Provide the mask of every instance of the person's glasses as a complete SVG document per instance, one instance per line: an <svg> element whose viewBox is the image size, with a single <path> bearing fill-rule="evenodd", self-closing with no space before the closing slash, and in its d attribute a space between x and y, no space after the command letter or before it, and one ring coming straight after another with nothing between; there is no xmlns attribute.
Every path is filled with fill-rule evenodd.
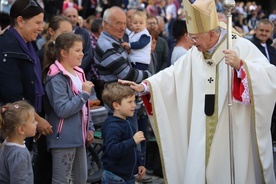
<svg viewBox="0 0 276 184"><path fill-rule="evenodd" d="M190 33L188 33L188 38L192 40L193 42L197 42L197 41L200 37L202 35L199 35L195 37L194 35L190 35ZM208 33L204 33L204 37L206 34Z"/></svg>
<svg viewBox="0 0 276 184"><path fill-rule="evenodd" d="M126 22L122 22L118 21L114 24L117 28L118 27L126 26Z"/></svg>
<svg viewBox="0 0 276 184"><path fill-rule="evenodd" d="M157 23L155 22L148 22L148 25L151 25L149 26L153 25L157 25Z"/></svg>
<svg viewBox="0 0 276 184"><path fill-rule="evenodd" d="M125 27L126 26L126 22L122 22L118 21L114 23L115 22L106 21L106 23L113 26L118 28L124 26Z"/></svg>
<svg viewBox="0 0 276 184"><path fill-rule="evenodd" d="M33 6L33 7L37 7L39 5L35 4L37 3L32 0L29 0L29 2L27 6L23 9L20 11L19 15L21 15L24 11Z"/></svg>

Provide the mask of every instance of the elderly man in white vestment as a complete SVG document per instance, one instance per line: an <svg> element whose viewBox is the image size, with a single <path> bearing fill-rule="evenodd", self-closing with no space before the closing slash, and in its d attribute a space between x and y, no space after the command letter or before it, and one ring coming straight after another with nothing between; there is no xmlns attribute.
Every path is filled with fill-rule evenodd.
<svg viewBox="0 0 276 184"><path fill-rule="evenodd" d="M189 36L194 41L194 46L172 66L147 79L140 84L128 81L120 81L129 85L138 92L149 93L143 97L158 143L160 151L165 181L170 184L231 184L229 140L229 130L227 72L227 65L233 66L233 88L232 92L233 98L232 111L234 160L235 168L235 183L240 184L257 184L261 183L276 184L274 174L271 136L270 132L271 116L276 99L276 67L270 64L260 51L249 41L232 32L232 50L227 50L226 40L227 34L223 24L218 21L214 0L196 0L194 4L190 4L187 0L183 0Z"/></svg>

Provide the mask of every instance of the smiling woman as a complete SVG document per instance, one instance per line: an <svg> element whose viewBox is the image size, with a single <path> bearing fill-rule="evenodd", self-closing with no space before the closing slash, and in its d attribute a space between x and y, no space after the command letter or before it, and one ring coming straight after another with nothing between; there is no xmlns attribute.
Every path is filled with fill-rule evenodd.
<svg viewBox="0 0 276 184"><path fill-rule="evenodd" d="M36 109L35 118L38 123L37 128L38 133L46 135L52 133L51 125L44 119L40 115L42 107L42 97L44 94L41 78L41 66L40 61L31 42L36 40L38 33L43 30L43 23L44 11L36 1L30 0L16 0L10 10L11 26L3 34L0 39L0 48L1 52L0 57L0 103L4 104L20 100L26 100ZM28 149L31 149L31 143L34 142L30 139L26 141Z"/></svg>

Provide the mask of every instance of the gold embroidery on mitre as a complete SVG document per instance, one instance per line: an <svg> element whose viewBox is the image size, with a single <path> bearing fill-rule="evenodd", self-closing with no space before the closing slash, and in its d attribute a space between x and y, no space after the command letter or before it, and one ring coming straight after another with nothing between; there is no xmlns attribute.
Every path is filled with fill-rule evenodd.
<svg viewBox="0 0 276 184"><path fill-rule="evenodd" d="M192 4L187 0L183 0L184 7L186 20L188 32L192 34L196 34L203 33L207 32L219 26L219 22L218 20L216 8L214 0L197 0Z"/></svg>

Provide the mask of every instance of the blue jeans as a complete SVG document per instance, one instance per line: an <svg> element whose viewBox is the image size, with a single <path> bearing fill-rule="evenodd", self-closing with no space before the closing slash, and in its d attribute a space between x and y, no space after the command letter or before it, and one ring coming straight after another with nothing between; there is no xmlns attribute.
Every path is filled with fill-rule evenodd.
<svg viewBox="0 0 276 184"><path fill-rule="evenodd" d="M102 174L101 184L135 184L135 180L134 176L131 180L127 181L126 181L122 178L109 171L105 170L104 170Z"/></svg>

